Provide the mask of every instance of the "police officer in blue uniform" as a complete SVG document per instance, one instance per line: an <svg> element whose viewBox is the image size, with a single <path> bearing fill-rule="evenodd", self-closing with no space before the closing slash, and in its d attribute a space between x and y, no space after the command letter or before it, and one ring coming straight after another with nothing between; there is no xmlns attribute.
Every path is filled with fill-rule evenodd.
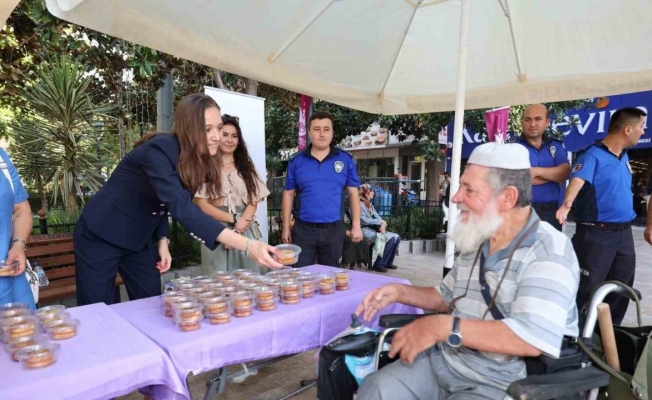
<svg viewBox="0 0 652 400"><path fill-rule="evenodd" d="M76 269L77 305L101 302L112 304L116 297L115 281L118 270L124 281L130 300L154 296L161 293L160 274L169 268L168 235L168 214L180 222L194 239L213 250L220 242L243 251L260 264L271 267L281 267L268 253L275 252L274 248L237 234L206 214L191 199L204 182L218 188L216 177L219 173L218 145L221 135L222 121L219 106L209 96L194 94L183 98L176 108L174 133L147 136L119 163L107 182L85 207L76 225L73 237ZM156 265L160 256L165 265Z"/></svg>
<svg viewBox="0 0 652 400"><path fill-rule="evenodd" d="M575 200L575 210L576 232L572 239L573 246L578 258L580 269L580 282L577 298L578 309L587 308L591 290L598 284L607 280L616 280L631 286L634 282L636 258L631 226L631 222L636 216L633 210L633 197L631 189L632 173L626 149L635 146L643 133L646 113L636 108L624 108L615 112L611 117L607 137L581 151L572 169L570 183L567 189L563 204L557 212L558 221L565 225L567 216ZM609 303L614 324L620 324L625 316L629 300L624 297L610 296L605 300Z"/></svg>
<svg viewBox="0 0 652 400"><path fill-rule="evenodd" d="M561 232L561 226L555 215L559 205L561 185L569 178L570 168L566 150L562 142L547 137L544 133L550 122L547 109L543 104L534 104L526 107L522 120L522 134L516 141L528 149L530 155L532 190L532 207L537 213L541 220L549 223Z"/></svg>
<svg viewBox="0 0 652 400"><path fill-rule="evenodd" d="M316 112L310 117L308 130L311 143L302 151L293 156L288 165L285 188L282 203L282 218L283 222L282 239L283 243L292 243L302 248L296 268L314 264L316 255L320 265L338 266L344 244L345 228L342 219L344 213L343 209L344 187L348 190L351 213L351 240L356 243L362 241L362 233L360 223L360 203L358 189L360 185L355 162L350 154L332 145L333 135L333 120L331 115L325 112ZM291 213L295 218L295 225L290 229Z"/></svg>

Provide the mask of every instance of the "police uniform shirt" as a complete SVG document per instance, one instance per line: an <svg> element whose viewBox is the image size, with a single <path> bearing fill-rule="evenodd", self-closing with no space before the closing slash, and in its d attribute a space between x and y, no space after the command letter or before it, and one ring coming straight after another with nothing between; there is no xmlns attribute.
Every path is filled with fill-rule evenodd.
<svg viewBox="0 0 652 400"><path fill-rule="evenodd" d="M330 223L340 220L342 216L343 196L344 187L350 187L359 188L360 184L355 162L349 153L332 145L329 153L321 162L311 155L311 144L305 150L296 154L290 161L287 170L285 190L297 190L293 212L295 217L304 222L315 223Z"/></svg>
<svg viewBox="0 0 652 400"><path fill-rule="evenodd" d="M575 201L575 221L582 222L624 223L631 222L636 216L633 207L633 200L631 188L632 174L627 152L623 151L619 156L614 155L602 142L599 141L581 151L571 172L570 179L577 177L583 179L585 183Z"/></svg>
<svg viewBox="0 0 652 400"><path fill-rule="evenodd" d="M531 167L537 167L548 168L555 167L568 162L568 157L565 147L562 142L543 136L540 149L538 149L528 143L522 135L517 141L528 149L530 158ZM532 203L537 204L553 202L558 202L560 195L560 185L555 182L548 182L546 183L532 186Z"/></svg>

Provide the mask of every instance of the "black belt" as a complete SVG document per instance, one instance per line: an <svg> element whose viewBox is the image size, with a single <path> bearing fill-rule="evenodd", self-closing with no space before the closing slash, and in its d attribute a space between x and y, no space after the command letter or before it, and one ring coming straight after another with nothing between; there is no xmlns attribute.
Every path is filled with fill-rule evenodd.
<svg viewBox="0 0 652 400"><path fill-rule="evenodd" d="M580 222L579 225L591 228L602 230L619 231L627 229L631 226L631 222L625 223L613 223L591 222Z"/></svg>
<svg viewBox="0 0 652 400"><path fill-rule="evenodd" d="M340 221L336 221L328 223L314 223L302 221L303 220L296 219L296 223L297 222L303 225L316 228L324 228L336 226Z"/></svg>
<svg viewBox="0 0 652 400"><path fill-rule="evenodd" d="M553 202L543 203L532 204L532 208L536 211L539 212L552 211L556 211L558 208L558 202L554 201Z"/></svg>

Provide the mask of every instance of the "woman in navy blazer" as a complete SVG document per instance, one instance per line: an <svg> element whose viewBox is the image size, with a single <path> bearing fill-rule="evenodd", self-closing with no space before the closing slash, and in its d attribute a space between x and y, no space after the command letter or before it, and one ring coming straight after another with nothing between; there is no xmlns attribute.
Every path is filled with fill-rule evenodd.
<svg viewBox="0 0 652 400"><path fill-rule="evenodd" d="M272 268L281 267L269 254L275 252L275 248L237 234L203 212L191 201L201 184L207 183L215 192L220 186L220 164L218 146L221 135L222 121L219 107L212 98L201 94L193 94L183 98L174 112L174 133L150 135L142 139L118 165L107 182L85 207L74 231L74 248L76 268L77 304L82 305L101 302L111 305L116 297L115 277L119 271L131 300L154 296L161 293L160 274L169 269L171 260L168 245L168 214L181 223L194 239L211 249L217 248L220 242L242 251L261 265Z"/></svg>

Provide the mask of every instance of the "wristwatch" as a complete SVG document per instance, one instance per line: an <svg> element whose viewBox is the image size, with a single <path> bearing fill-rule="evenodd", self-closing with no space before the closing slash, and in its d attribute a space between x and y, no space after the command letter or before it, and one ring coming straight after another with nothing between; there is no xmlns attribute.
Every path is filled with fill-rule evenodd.
<svg viewBox="0 0 652 400"><path fill-rule="evenodd" d="M454 317L452 330L448 336L446 343L450 346L455 348L459 348L462 344L462 336L460 332L460 317Z"/></svg>
<svg viewBox="0 0 652 400"><path fill-rule="evenodd" d="M15 243L19 242L23 244L24 248L24 251L27 247L27 243L24 239L16 238L15 238L10 241L10 246L11 248L14 244Z"/></svg>

